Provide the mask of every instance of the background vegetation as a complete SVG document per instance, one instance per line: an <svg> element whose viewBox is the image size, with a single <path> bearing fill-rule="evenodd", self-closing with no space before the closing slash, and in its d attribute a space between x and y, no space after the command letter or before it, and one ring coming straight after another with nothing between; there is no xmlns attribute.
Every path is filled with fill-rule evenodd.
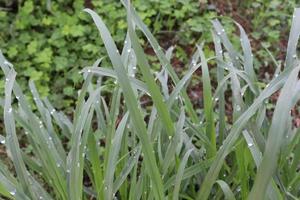
<svg viewBox="0 0 300 200"><path fill-rule="evenodd" d="M3 55L0 51L0 61L2 84L0 99L0 106L3 112L3 126L0 133L0 198L13 199L109 200L118 199L251 199L298 199L300 195L300 133L299 106L300 92L298 44L300 33L300 8L293 9L294 3L288 0L283 7L279 1L213 1L133 1L134 10L125 0L121 2L101 1L29 1L2 1L1 14L9 31L3 31Z"/></svg>
<svg viewBox="0 0 300 200"><path fill-rule="evenodd" d="M5 0L0 3L0 47L3 52L14 64L18 73L19 81L23 82L22 86L26 86L29 79L34 80L42 96L47 96L51 93L50 99L54 101L56 107L68 109L69 105L74 105L74 100L76 89L80 88L82 79L78 72L82 67L91 65L94 60L105 55L105 51L102 42L97 39L98 33L95 27L89 26L90 19L81 11L86 7L91 8L101 15L109 28L118 46L120 46L126 35L125 13L120 2L116 0L103 0L99 1L89 0L48 0L44 1L26 0L19 1ZM268 1L262 0L250 1L246 0L241 2L235 0L229 1L167 0L163 1L155 0L134 0L133 3L137 11L165 49L172 45L176 45L176 55L173 62L177 72L186 70L184 65L195 48L195 44L200 41L211 42L210 32L211 26L210 19L219 18L227 29L229 33L237 31L231 18L242 24L249 36L254 49L256 69L260 69L262 78L269 78L268 74L274 72L269 55L262 47L270 48L276 59L283 60L287 40L289 24L287 20L296 5L295 0L274 0ZM196 97L199 93L199 88L191 86ZM210 49L205 47L205 51L209 56L214 52ZM238 47L238 36L233 39L233 44ZM4 82L1 78L0 87L3 93ZM145 42L143 46L147 49L149 44ZM152 54L150 49L147 54Z"/></svg>

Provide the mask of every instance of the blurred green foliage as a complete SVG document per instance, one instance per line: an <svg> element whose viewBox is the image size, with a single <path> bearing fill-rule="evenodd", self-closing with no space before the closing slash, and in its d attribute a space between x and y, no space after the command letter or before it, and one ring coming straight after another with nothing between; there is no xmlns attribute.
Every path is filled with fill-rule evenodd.
<svg viewBox="0 0 300 200"><path fill-rule="evenodd" d="M75 91L80 88L81 76L78 72L85 66L90 65L97 59L105 55L104 49L96 29L92 24L91 19L81 10L86 6L92 7L105 21L120 49L126 33L126 13L119 0L47 0L43 1L35 0L7 0L0 5L0 48L3 52L15 66L19 79L26 90L27 79L34 79L41 96L48 96L55 103L57 108L67 108L73 103L77 95ZM162 42L164 47L177 44L175 56L183 62L187 61L187 54L191 53L196 43L202 41L211 42L210 20L218 16L217 1L209 3L205 1L193 0L133 0L133 4L142 18ZM263 0L243 1L238 5L241 10L240 15L250 16L251 31L251 39L267 41L262 45L281 51L274 44L278 44L280 37L286 37L279 34L284 29L289 30L286 24L294 6L294 1L286 1L284 5L278 0L267 1ZM231 33L236 30L234 25L230 19L232 13L228 12L228 16L221 17L227 32ZM264 63L257 61L256 66L261 66L271 59L263 59L269 55L264 51L254 52L261 57ZM208 55L213 53L213 49L204 49ZM0 92L3 92L3 79L0 83ZM238 39L234 43L238 45ZM10 6L16 4L14 8Z"/></svg>

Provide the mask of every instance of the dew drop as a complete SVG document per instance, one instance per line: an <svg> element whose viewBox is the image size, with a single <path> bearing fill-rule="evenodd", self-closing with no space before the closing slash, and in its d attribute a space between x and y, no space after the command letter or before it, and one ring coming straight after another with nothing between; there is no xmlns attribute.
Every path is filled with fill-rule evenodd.
<svg viewBox="0 0 300 200"><path fill-rule="evenodd" d="M41 196L38 198L41 200L44 198Z"/></svg>
<svg viewBox="0 0 300 200"><path fill-rule="evenodd" d="M220 37L221 33L222 32L217 32L217 36L218 34Z"/></svg>
<svg viewBox="0 0 300 200"><path fill-rule="evenodd" d="M168 139L171 140L172 138L172 136L169 136Z"/></svg>
<svg viewBox="0 0 300 200"><path fill-rule="evenodd" d="M12 112L12 108L11 107L8 109L8 113L11 113Z"/></svg>
<svg viewBox="0 0 300 200"><path fill-rule="evenodd" d="M92 71L89 69L88 68L87 73L90 73Z"/></svg>
<svg viewBox="0 0 300 200"><path fill-rule="evenodd" d="M225 29L222 29L222 32L225 32Z"/></svg>
<svg viewBox="0 0 300 200"><path fill-rule="evenodd" d="M69 173L70 173L70 169L67 169L66 172Z"/></svg>
<svg viewBox="0 0 300 200"><path fill-rule="evenodd" d="M1 139L0 142L1 144L5 144L6 140L5 142L5 139Z"/></svg>
<svg viewBox="0 0 300 200"><path fill-rule="evenodd" d="M132 69L135 70L138 68L135 66L134 65Z"/></svg>
<svg viewBox="0 0 300 200"><path fill-rule="evenodd" d="M266 88L269 87L269 83L268 85L267 83Z"/></svg>
<svg viewBox="0 0 300 200"><path fill-rule="evenodd" d="M78 161L77 166L78 167L80 167L80 163Z"/></svg>
<svg viewBox="0 0 300 200"><path fill-rule="evenodd" d="M131 51L131 49L128 49L127 52L130 53Z"/></svg>
<svg viewBox="0 0 300 200"><path fill-rule="evenodd" d="M248 143L248 147L252 147L253 145L253 143Z"/></svg>
<svg viewBox="0 0 300 200"><path fill-rule="evenodd" d="M221 50L218 52L221 54L224 52Z"/></svg>
<svg viewBox="0 0 300 200"><path fill-rule="evenodd" d="M294 56L293 54L293 58L296 59L297 57L296 53Z"/></svg>
<svg viewBox="0 0 300 200"><path fill-rule="evenodd" d="M11 191L10 190L10 194L14 196L16 193L16 189L15 189Z"/></svg>
<svg viewBox="0 0 300 200"><path fill-rule="evenodd" d="M241 107L238 105L236 105L236 110L239 111L241 110Z"/></svg>
<svg viewBox="0 0 300 200"><path fill-rule="evenodd" d="M54 109L53 108L50 112L51 116L52 115L54 114L56 110Z"/></svg>
<svg viewBox="0 0 300 200"><path fill-rule="evenodd" d="M55 165L59 168L62 166L60 165L62 164L58 163Z"/></svg>
<svg viewBox="0 0 300 200"><path fill-rule="evenodd" d="M7 78L4 80L7 82L10 80Z"/></svg>
<svg viewBox="0 0 300 200"><path fill-rule="evenodd" d="M18 101L20 97L18 96L16 96L16 98Z"/></svg>
<svg viewBox="0 0 300 200"><path fill-rule="evenodd" d="M133 74L129 75L133 78L135 78L135 74Z"/></svg>

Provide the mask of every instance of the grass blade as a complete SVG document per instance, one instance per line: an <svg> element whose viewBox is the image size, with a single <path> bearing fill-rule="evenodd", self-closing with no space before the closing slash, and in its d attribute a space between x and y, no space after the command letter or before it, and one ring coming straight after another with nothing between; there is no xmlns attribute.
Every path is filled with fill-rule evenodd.
<svg viewBox="0 0 300 200"><path fill-rule="evenodd" d="M28 172L26 168L25 164L22 158L20 149L19 144L16 133L14 117L13 116L13 109L11 105L12 93L13 87L15 80L16 72L12 69L11 69L6 77L5 90L4 114L4 121L6 133L6 145L8 150L11 154L12 158L18 178L20 182L25 193L26 193L32 198L36 198L36 197L33 192L29 186L30 185L29 181Z"/></svg>
<svg viewBox="0 0 300 200"><path fill-rule="evenodd" d="M282 144L283 138L285 137L287 120L293 105L292 103L293 97L297 91L299 93L299 88L295 87L297 82L298 74L300 67L296 67L291 73L281 92L275 109L273 118L266 143L265 152L261 163L258 168L257 174L255 180L254 185L249 196L249 199L263 199L265 195L265 192L272 176L273 176L277 167L277 162Z"/></svg>
<svg viewBox="0 0 300 200"><path fill-rule="evenodd" d="M173 200L179 199L179 196L180 184L182 180L184 172L184 169L187 163L189 157L192 151L192 149L191 149L187 151L182 159L182 160L179 167L176 177L174 187L173 196Z"/></svg>
<svg viewBox="0 0 300 200"><path fill-rule="evenodd" d="M296 55L297 46L300 34L300 26L298 25L300 21L300 8L295 8L293 16L291 28L288 43L286 56L285 65L286 68L293 67L297 62L297 53Z"/></svg>
<svg viewBox="0 0 300 200"><path fill-rule="evenodd" d="M225 122L226 124L225 113L225 94L226 85L225 87L222 83L221 85L223 78L224 80L224 68L221 67L220 59L221 60L223 60L222 49L221 45L220 40L216 35L214 32L212 32L215 49L216 59L218 69L217 70L217 74L218 86L216 90L215 95L217 94L218 88L220 88L219 93L219 94L212 99L218 99L218 104L219 114L218 112L219 118L219 123L218 132L219 130L218 140L220 144L223 142L226 131Z"/></svg>
<svg viewBox="0 0 300 200"><path fill-rule="evenodd" d="M140 68L152 99L155 106L158 112L158 114L164 124L166 131L169 136L173 136L175 132L174 126L170 116L170 114L167 108L167 107L163 101L163 96L161 95L159 87L157 86L153 77L153 76L150 71L150 67L143 49L140 44L139 45L138 39L133 27L132 22L131 12L131 8L132 7L128 6L127 11L127 16L128 30L129 34L135 54L137 59L137 63Z"/></svg>
<svg viewBox="0 0 300 200"><path fill-rule="evenodd" d="M138 104L133 91L130 86L130 82L126 74L127 74L124 67L116 46L107 28L101 19L96 13L89 9L85 9L92 17L100 33L109 56L117 75L118 81L123 91L125 102L128 107L131 119L133 121L133 125L136 132L141 141L142 146L142 150L145 155L145 161L147 169L149 176L153 182L154 188L155 197L158 199L162 199L164 198L162 181L160 175L153 152L153 149L149 140L146 127L140 112L138 109Z"/></svg>
<svg viewBox="0 0 300 200"><path fill-rule="evenodd" d="M235 197L233 193L228 185L225 181L221 180L217 180L216 183L219 185L223 192L225 196L225 199L228 200L235 200Z"/></svg>
<svg viewBox="0 0 300 200"><path fill-rule="evenodd" d="M157 41L153 35L137 14L135 10L132 7L130 8L131 12L132 19L147 38L152 47L155 51L155 53L157 56L162 66L167 70L175 85L179 82L179 79L176 73L172 67L170 63L163 52ZM193 122L194 123L198 123L198 119L197 115L189 98L188 97L187 93L183 90L181 96L183 97L187 112ZM122 2L126 8L129 6L128 0L122 0Z"/></svg>
<svg viewBox="0 0 300 200"><path fill-rule="evenodd" d="M246 125L249 120L255 113L260 106L266 98L270 97L273 93L280 89L285 82L288 76L291 72L291 70L287 69L276 78L269 83L268 87L263 90L259 96L255 99L253 103L235 122L232 127L230 132L227 137L224 141L222 147L218 151L216 155L215 159L206 176L203 182L199 193L197 199L207 199L210 193L212 187L222 167L224 161L226 157L230 152L232 148L239 136L240 132Z"/></svg>
<svg viewBox="0 0 300 200"><path fill-rule="evenodd" d="M209 158L214 156L216 152L216 134L214 121L213 110L213 102L211 90L210 78L207 63L207 61L201 48L201 47L198 46L198 51L200 52L201 62L202 75L203 89L204 106L204 110L206 122L206 132L207 136L209 139L211 144L211 148L209 149L208 150L208 156Z"/></svg>
<svg viewBox="0 0 300 200"><path fill-rule="evenodd" d="M123 135L124 134L129 114L130 113L126 113L120 122L115 135L112 141L111 148L109 149L108 158L107 167L104 180L106 189L105 192L105 199L110 200L108 199L113 199L114 195L113 194L113 180L116 166L117 158L118 155L120 150L121 142Z"/></svg>

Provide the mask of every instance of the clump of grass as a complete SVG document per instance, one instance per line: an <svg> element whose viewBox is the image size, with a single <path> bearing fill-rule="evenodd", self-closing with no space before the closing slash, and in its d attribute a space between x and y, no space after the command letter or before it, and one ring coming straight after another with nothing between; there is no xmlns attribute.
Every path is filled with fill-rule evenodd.
<svg viewBox="0 0 300 200"><path fill-rule="evenodd" d="M107 28L100 17L90 9L85 10L92 17L99 31L113 68L101 67L101 59L97 60L93 65L82 70L84 81L82 88L78 94L78 99L72 120L62 112L55 109L47 99L41 99L33 82L29 83L37 111L33 111L18 85L14 67L0 54L0 65L5 75L5 97L0 101L4 111L5 136L0 134L1 145L5 146L8 157L13 161L14 173L7 169L4 162L0 160L0 196L10 199L100 199L266 199L297 199L300 195L300 179L299 164L300 158L299 129L293 126L290 112L300 98L298 74L300 69L296 48L300 32L300 9L295 9L287 51L286 61L283 71L279 73L262 89L253 67L253 58L249 40L244 30L239 24L242 52L236 51L219 21L214 20L212 35L215 47L215 58L206 58L202 50L202 44L198 46L183 78L179 79L170 63L172 50L164 51L128 2L123 1L127 12L128 32L121 53L117 48ZM202 72L204 108L199 115L186 94L186 88L194 72L200 67ZM154 73L136 34L137 30L141 31L148 39L161 65L161 71ZM104 76L115 79L116 83L109 103L102 95L103 86L101 81ZM279 90L280 94L271 121L266 115L266 100ZM225 111L225 91L231 90L231 103L233 108L232 123L227 122ZM213 94L208 65L212 59L216 63L218 85ZM18 135L25 133L26 140L33 150L28 154L20 147ZM141 98L146 95L154 104L147 109L142 105ZM168 83L172 82L173 89L169 92Z"/></svg>

